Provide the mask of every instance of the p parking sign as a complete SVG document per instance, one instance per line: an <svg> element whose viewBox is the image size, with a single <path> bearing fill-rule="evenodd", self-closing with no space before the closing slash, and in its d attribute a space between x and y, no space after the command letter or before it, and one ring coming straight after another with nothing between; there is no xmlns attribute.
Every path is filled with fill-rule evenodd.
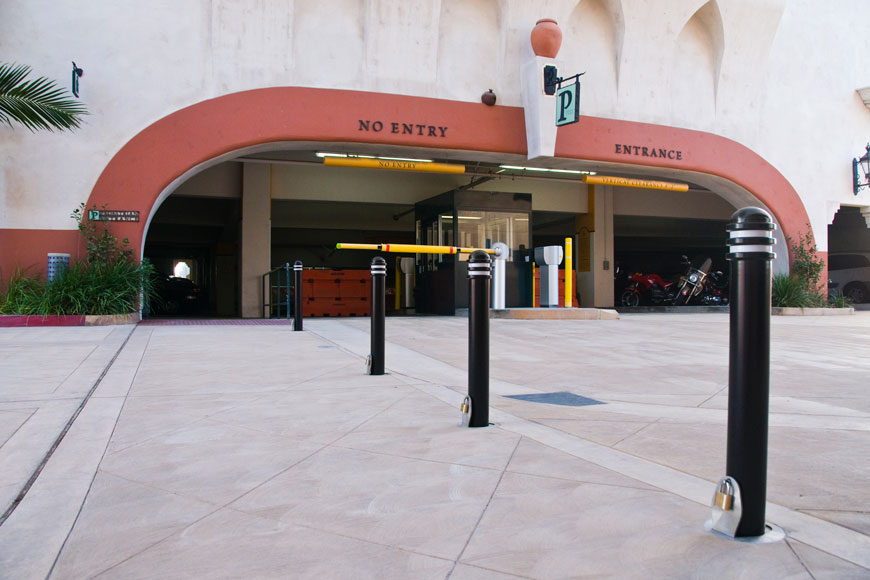
<svg viewBox="0 0 870 580"><path fill-rule="evenodd" d="M100 221L109 222L114 221L135 222L139 221L139 210L89 210L88 215L88 220L93 221Z"/></svg>
<svg viewBox="0 0 870 580"><path fill-rule="evenodd" d="M575 123L579 121L579 105L580 87L579 78L572 84L558 89L556 95L557 102L556 119L556 126L560 126Z"/></svg>

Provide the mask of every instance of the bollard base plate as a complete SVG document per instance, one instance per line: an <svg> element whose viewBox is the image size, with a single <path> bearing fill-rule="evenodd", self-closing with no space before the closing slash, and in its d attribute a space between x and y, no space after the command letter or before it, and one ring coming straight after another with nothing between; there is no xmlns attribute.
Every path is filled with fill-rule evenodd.
<svg viewBox="0 0 870 580"><path fill-rule="evenodd" d="M781 527L768 523L765 524L765 532L762 536L742 537L733 537L717 530L713 529L713 522L712 519L705 521L704 527L705 531L712 532L715 536L730 540L744 543L755 544L762 544L778 542L786 539L786 533Z"/></svg>

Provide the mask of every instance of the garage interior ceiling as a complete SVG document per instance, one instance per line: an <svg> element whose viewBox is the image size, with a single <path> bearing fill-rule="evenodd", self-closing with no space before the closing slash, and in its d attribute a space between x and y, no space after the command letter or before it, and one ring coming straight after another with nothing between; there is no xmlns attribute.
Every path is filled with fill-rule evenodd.
<svg viewBox="0 0 870 580"><path fill-rule="evenodd" d="M282 147L248 152L237 157L235 161L283 164L323 165L322 159L317 156L316 152L329 152L356 155L424 159L442 163L464 164L468 176L507 179L521 177L525 179L581 182L580 174L556 173L502 169L502 165L599 173L621 177L643 179L655 178L685 183L689 183L690 191L710 191L707 187L686 180L686 172L660 168L647 167L641 168L635 165L604 163L554 157L546 160L529 160L524 156L499 153L448 150L349 143L293 143L291 148Z"/></svg>

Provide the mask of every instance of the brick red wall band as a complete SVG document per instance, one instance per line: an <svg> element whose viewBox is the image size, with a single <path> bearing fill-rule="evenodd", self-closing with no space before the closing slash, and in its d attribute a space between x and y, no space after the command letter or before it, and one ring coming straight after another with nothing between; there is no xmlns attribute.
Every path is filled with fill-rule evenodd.
<svg viewBox="0 0 870 580"><path fill-rule="evenodd" d="M141 251L148 217L162 192L184 173L217 157L260 144L300 141L325 142L354 142L525 155L526 151L524 118L522 108L367 92L293 87L277 87L234 93L195 104L168 115L142 130L118 151L101 174L87 202L88 206L108 203L110 208L140 211L140 222L117 222L112 227L119 238L128 237L135 251ZM582 117L579 123L560 128L556 146L556 157L634 164L700 172L720 176L745 188L772 210L785 234L797 239L810 220L796 191L773 166L744 146L723 137L698 131L602 118ZM77 253L76 231L0 230L0 267L5 273L16 264L43 270L47 252Z"/></svg>

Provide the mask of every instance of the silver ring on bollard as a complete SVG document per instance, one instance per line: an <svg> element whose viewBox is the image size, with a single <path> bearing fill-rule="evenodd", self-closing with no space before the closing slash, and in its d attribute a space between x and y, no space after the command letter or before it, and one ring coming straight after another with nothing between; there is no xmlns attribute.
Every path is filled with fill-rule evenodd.
<svg viewBox="0 0 870 580"><path fill-rule="evenodd" d="M467 263L469 277L478 277L480 276L491 277L492 264L491 259L488 255L481 251L475 251L470 257Z"/></svg>
<svg viewBox="0 0 870 580"><path fill-rule="evenodd" d="M733 214L731 222L725 227L729 234L729 239L726 243L728 247L727 260L749 258L757 258L774 259L776 255L772 248L776 241L773 236L776 226L771 217L765 210L755 207L748 207L737 211Z"/></svg>

